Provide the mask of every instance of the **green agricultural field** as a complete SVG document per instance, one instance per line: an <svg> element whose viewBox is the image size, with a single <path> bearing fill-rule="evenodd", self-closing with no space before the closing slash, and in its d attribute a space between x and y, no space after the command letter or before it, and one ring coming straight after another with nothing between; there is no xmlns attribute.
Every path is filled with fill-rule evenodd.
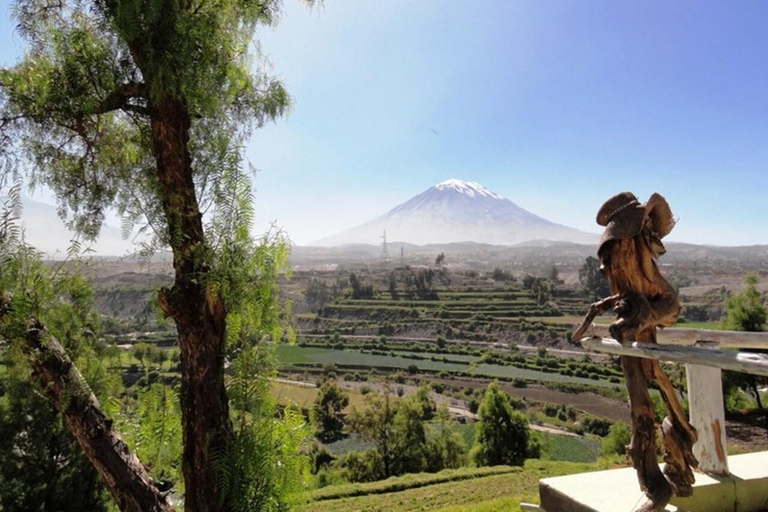
<svg viewBox="0 0 768 512"><path fill-rule="evenodd" d="M327 498L335 493L333 487L310 492L304 498L313 500L321 490L325 492L323 501L311 501L295 508L301 512L342 512L355 511L388 512L435 511L446 509L453 511L464 510L501 510L497 508L474 508L478 506L497 506L500 500L511 500L538 503L538 481L542 478L606 469L605 465L533 460L527 460L524 467L468 468L431 474L407 475L369 484L357 484L354 497ZM454 474L456 479L446 482L440 478L445 474ZM473 473L482 470L502 471L502 474L491 474ZM340 486L346 492L349 486Z"/></svg>
<svg viewBox="0 0 768 512"><path fill-rule="evenodd" d="M480 356L470 355L455 354L448 352L444 353L426 352L418 352L394 350L393 353L398 356L407 358L412 357L415 355L427 359L434 357L442 361L445 357L449 362L470 363L480 361L481 357Z"/></svg>
<svg viewBox="0 0 768 512"><path fill-rule="evenodd" d="M585 437L553 434L542 432L537 432L542 450L542 458L547 460L556 461L562 461L588 463L597 461L600 453L600 446L597 442Z"/></svg>
<svg viewBox="0 0 768 512"><path fill-rule="evenodd" d="M490 364L471 365L439 361L411 359L394 355L382 355L365 353L349 350L340 350L284 345L280 345L276 351L276 358L281 365L332 364L356 368L370 367L375 368L388 368L405 369L414 366L423 371L463 373L484 377L510 379L514 378L547 382L562 382L583 384L593 386L616 387L620 385L603 380L595 380L587 378L575 377L535 370Z"/></svg>
<svg viewBox="0 0 768 512"><path fill-rule="evenodd" d="M317 388L304 386L282 382L274 382L272 388L272 394L279 405L284 406L294 404L305 410L310 410L317 396L318 392ZM353 392L345 391L349 395L350 403L348 409L354 406L360 409L365 407L365 401L363 395Z"/></svg>

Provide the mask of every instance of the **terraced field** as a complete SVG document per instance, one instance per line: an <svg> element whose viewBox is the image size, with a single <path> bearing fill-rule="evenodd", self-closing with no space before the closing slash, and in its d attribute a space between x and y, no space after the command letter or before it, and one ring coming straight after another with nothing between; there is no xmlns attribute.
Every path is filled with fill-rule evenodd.
<svg viewBox="0 0 768 512"><path fill-rule="evenodd" d="M472 376L508 379L520 379L545 382L564 382L596 386L617 387L621 384L601 380L563 375L562 374L494 364L471 364L467 362L448 362L430 359L415 359L393 353L389 355L372 354L356 350L340 350L311 347L280 345L276 351L276 357L280 365L301 365L320 366L334 364L339 367L354 369L385 369L406 370L414 367L420 371L433 372L445 372ZM459 356L450 354L446 355L439 354L434 357L453 359Z"/></svg>
<svg viewBox="0 0 768 512"><path fill-rule="evenodd" d="M315 314L303 314L299 316L302 333L310 334L361 334L414 335L419 333L443 334L448 340L501 341L523 342L532 335L539 339L546 338L548 343L563 343L573 326L587 309L587 301L573 290L558 287L544 295L522 287L518 284L498 282L486 277L455 276L452 285L434 289L428 299L420 299L411 292L383 292L386 287L382 282L372 297L355 299L348 295L322 307Z"/></svg>

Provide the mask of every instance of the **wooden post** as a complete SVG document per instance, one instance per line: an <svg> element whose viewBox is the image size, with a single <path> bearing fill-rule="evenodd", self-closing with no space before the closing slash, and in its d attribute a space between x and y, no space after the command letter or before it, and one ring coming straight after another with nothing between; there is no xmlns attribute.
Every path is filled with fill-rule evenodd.
<svg viewBox="0 0 768 512"><path fill-rule="evenodd" d="M729 475L726 446L726 437L724 411L724 403L720 368L686 364L690 422L698 430L698 441L693 447L693 452L699 463L698 470L708 474L724 477ZM713 343L696 343L699 348L716 348Z"/></svg>

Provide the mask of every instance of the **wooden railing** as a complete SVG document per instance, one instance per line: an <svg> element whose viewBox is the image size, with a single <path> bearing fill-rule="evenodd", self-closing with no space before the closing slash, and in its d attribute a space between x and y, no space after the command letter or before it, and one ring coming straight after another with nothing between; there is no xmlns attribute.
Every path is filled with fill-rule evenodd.
<svg viewBox="0 0 768 512"><path fill-rule="evenodd" d="M727 457L724 406L721 375L723 369L764 376L768 376L768 357L761 354L720 349L768 349L768 333L760 333L670 328L659 330L657 334L658 344L639 343L621 344L610 338L607 325L592 325L592 336L580 340L583 347L588 350L615 355L640 357L685 364L687 381L690 422L698 431L698 441L694 444L693 451L699 462L699 471L719 476L729 476Z"/></svg>

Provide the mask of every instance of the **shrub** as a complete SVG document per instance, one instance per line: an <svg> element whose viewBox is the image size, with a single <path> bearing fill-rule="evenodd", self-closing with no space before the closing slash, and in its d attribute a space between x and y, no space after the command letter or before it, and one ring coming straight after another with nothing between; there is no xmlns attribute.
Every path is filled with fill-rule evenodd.
<svg viewBox="0 0 768 512"><path fill-rule="evenodd" d="M586 432L603 437L608 435L610 428L613 423L611 420L599 418L586 417L582 421L582 426L585 432Z"/></svg>
<svg viewBox="0 0 768 512"><path fill-rule="evenodd" d="M617 422L610 426L608 434L602 442L602 451L604 455L611 455L613 454L624 455L631 438L631 430L629 426L621 422Z"/></svg>

